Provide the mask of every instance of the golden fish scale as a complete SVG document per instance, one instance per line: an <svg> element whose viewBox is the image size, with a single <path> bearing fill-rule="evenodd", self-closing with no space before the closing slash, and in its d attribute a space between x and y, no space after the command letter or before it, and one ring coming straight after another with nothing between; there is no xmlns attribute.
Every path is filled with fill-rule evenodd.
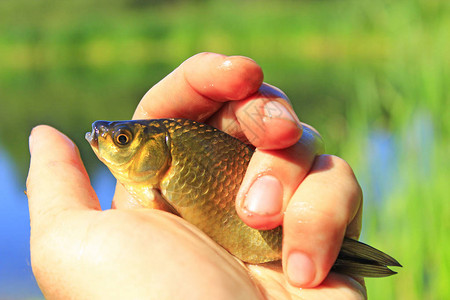
<svg viewBox="0 0 450 300"><path fill-rule="evenodd" d="M278 227L272 230L262 231L251 228L241 221L235 210L235 199L252 154L253 150L243 143L223 132L209 126L188 120L157 120L168 129L170 138L171 160L171 166L160 183L161 192L168 201L178 212L185 219L199 228L219 244L241 260L251 263L261 263L281 259L281 251L282 229Z"/></svg>

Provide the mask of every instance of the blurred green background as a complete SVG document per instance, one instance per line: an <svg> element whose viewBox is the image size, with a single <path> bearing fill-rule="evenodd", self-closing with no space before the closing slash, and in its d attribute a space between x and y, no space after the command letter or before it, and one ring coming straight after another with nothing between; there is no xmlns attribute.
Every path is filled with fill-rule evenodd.
<svg viewBox="0 0 450 300"><path fill-rule="evenodd" d="M261 65L265 73L265 81L277 86L286 92L301 120L315 126L326 140L327 152L341 156L351 164L364 190L365 213L362 239L393 255L404 265L399 274L388 279L367 279L370 299L446 299L450 294L450 203L449 199L450 139L450 0L428 0L256 1L188 1L100 0L96 1L4 0L0 2L0 148L14 165L22 190L29 161L27 139L32 126L43 123L53 125L73 139L79 146L90 173L100 166L83 138L93 120L129 119L137 103L147 90L187 58L199 52L207 51L251 57Z"/></svg>

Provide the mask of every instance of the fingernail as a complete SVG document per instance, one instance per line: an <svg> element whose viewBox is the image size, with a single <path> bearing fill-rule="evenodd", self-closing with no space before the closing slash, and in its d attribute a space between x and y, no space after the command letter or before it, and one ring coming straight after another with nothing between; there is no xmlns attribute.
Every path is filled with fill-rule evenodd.
<svg viewBox="0 0 450 300"><path fill-rule="evenodd" d="M300 287L307 286L314 280L315 276L315 267L313 262L308 256L303 253L299 252L293 252L288 256L287 267L287 273L288 277L292 284Z"/></svg>
<svg viewBox="0 0 450 300"><path fill-rule="evenodd" d="M266 117L271 118L276 118L289 120L296 123L300 123L299 122L298 118L293 116L289 109L278 101L268 101L264 106L264 113Z"/></svg>
<svg viewBox="0 0 450 300"><path fill-rule="evenodd" d="M246 196L245 201L245 208L250 212L261 215L274 215L280 213L283 205L283 191L282 186L280 182L276 177L269 175L264 175L264 176L257 178L250 188Z"/></svg>

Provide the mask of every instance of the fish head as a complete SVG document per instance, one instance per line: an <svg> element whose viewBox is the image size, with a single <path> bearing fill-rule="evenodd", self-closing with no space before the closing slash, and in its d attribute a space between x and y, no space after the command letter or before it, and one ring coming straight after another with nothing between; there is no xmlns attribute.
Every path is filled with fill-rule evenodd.
<svg viewBox="0 0 450 300"><path fill-rule="evenodd" d="M151 188L157 187L161 178L170 165L170 149L168 133L165 128L157 123L153 123L146 121L97 121L92 124L92 131L85 134L85 138L90 144L97 157L107 166L116 178L126 187L140 185Z"/></svg>

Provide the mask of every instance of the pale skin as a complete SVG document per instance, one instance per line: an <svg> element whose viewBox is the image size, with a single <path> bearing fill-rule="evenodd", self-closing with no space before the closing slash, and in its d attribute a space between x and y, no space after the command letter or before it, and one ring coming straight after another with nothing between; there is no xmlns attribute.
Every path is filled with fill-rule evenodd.
<svg viewBox="0 0 450 300"><path fill-rule="evenodd" d="M362 280L328 272L339 251L343 236L358 237L361 225L361 190L351 169L345 161L335 156L323 155L320 137L313 129L299 121L285 95L274 87L264 84L262 70L254 61L243 57L230 57L208 53L201 53L189 59L147 92L136 109L133 119L179 117L193 119L209 123L243 140L251 142L257 149L251 161L236 201L238 215L250 226L261 229L283 225L284 233L282 262L256 266L241 263L195 228L180 218L164 211L156 198L152 209L144 208L118 184L112 210L102 211L75 145L63 134L48 126L39 126L33 129L30 139L31 162L27 183L31 224L31 261L36 280L47 299L347 299L364 299L366 294ZM249 190L254 182L257 189Z"/></svg>

